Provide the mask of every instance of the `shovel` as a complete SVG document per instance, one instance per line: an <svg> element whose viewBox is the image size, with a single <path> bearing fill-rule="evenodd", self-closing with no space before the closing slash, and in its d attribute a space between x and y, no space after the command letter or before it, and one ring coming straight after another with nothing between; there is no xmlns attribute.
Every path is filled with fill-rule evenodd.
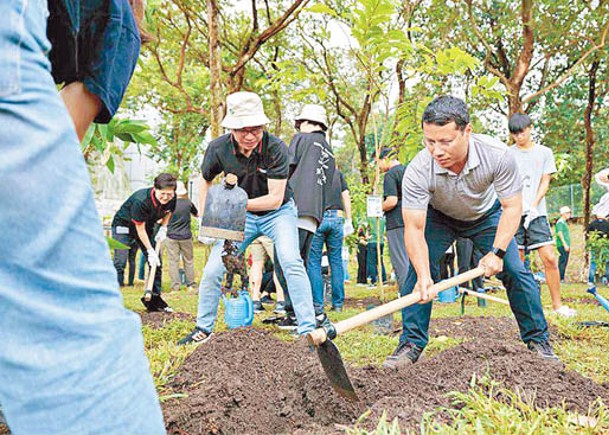
<svg viewBox="0 0 609 435"><path fill-rule="evenodd" d="M156 273L156 268L157 268L156 264L150 266L150 270L145 284L145 288L144 299L146 302L150 302L152 298L152 290L154 282L154 278ZM158 257L160 257L161 247L162 242L157 242L155 247L155 251Z"/></svg>
<svg viewBox="0 0 609 435"><path fill-rule="evenodd" d="M332 341L335 337L358 327L417 303L421 301L420 293L415 292L354 316L327 327L319 328L307 334L308 343L315 346L323 368L330 382L337 393L350 400L359 400L347 373L338 348ZM481 266L464 273L438 283L429 288L429 295L430 299L436 296L439 292L471 280L484 274L485 269Z"/></svg>
<svg viewBox="0 0 609 435"><path fill-rule="evenodd" d="M240 241L244 241L244 233L246 217L246 208L248 197L246 192L237 185L237 177L233 174L228 174L222 182L213 186L208 190L206 198L204 214L201 219L201 225L199 231L199 239L209 237L213 238Z"/></svg>

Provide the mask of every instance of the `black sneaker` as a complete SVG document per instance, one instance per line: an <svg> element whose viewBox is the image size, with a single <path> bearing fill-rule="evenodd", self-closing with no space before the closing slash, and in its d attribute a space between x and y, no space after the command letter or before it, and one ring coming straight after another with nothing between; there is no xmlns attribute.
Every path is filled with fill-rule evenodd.
<svg viewBox="0 0 609 435"><path fill-rule="evenodd" d="M192 331L192 332L178 342L178 345L184 345L193 343L196 344L202 344L208 341L211 337L213 333L208 333L197 327Z"/></svg>
<svg viewBox="0 0 609 435"><path fill-rule="evenodd" d="M277 324L280 329L285 330L296 330L297 328L297 323L296 318L289 315L285 317Z"/></svg>
<svg viewBox="0 0 609 435"><path fill-rule="evenodd" d="M259 314L257 313L261 313L265 311L265 309L262 304L261 301L253 301L253 305L254 313Z"/></svg>
<svg viewBox="0 0 609 435"><path fill-rule="evenodd" d="M547 340L545 341L537 342L531 341L527 343L527 348L532 351L537 353L540 356L545 359L553 361L561 361L554 353L550 344Z"/></svg>
<svg viewBox="0 0 609 435"><path fill-rule="evenodd" d="M268 295L264 295L260 300L261 303L264 304L270 305L274 304L274 303L273 299L269 296Z"/></svg>
<svg viewBox="0 0 609 435"><path fill-rule="evenodd" d="M382 365L382 367L396 370L402 367L409 366L417 362L423 351L423 349L413 343L403 342L405 343L400 343L392 355L387 358Z"/></svg>
<svg viewBox="0 0 609 435"><path fill-rule="evenodd" d="M321 313L321 314L316 315L316 328L324 327L328 327L332 326L330 321L326 314L325 313Z"/></svg>

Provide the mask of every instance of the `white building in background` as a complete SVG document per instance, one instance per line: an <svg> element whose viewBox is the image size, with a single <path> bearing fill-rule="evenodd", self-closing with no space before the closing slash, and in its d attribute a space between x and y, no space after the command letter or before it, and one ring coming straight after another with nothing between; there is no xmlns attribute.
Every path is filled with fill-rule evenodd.
<svg viewBox="0 0 609 435"><path fill-rule="evenodd" d="M141 154L136 144L130 144L122 158L115 158L115 168L113 174L105 165L99 164L92 170L91 175L98 211L105 224L110 224L115 213L125 200L136 190L152 185L152 181L158 173L160 167L158 163L146 156L146 148L141 146Z"/></svg>

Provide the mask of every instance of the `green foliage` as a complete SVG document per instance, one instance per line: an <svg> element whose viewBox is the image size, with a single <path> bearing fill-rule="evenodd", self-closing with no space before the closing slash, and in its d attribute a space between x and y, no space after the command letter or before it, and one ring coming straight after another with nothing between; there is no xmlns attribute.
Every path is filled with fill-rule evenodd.
<svg viewBox="0 0 609 435"><path fill-rule="evenodd" d="M609 238L602 234L596 231L591 231L588 235L586 242L586 247L591 253L594 257L595 261L600 265L606 264L609 260Z"/></svg>
<svg viewBox="0 0 609 435"><path fill-rule="evenodd" d="M125 150L131 142L140 145L144 144L153 146L157 144L156 140L149 130L148 124L144 121L125 119L115 117L107 124L99 124L93 123L86 132L81 145L85 160L90 164L99 159L104 163L113 174L115 166L115 157L122 156ZM119 144L116 139L121 141Z"/></svg>
<svg viewBox="0 0 609 435"><path fill-rule="evenodd" d="M110 237L106 236L106 239L110 249L113 250L128 250L131 248L130 247Z"/></svg>

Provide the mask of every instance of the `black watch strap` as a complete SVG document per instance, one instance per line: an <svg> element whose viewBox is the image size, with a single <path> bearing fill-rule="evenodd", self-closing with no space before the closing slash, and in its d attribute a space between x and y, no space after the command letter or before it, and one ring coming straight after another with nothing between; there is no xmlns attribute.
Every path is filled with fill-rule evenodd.
<svg viewBox="0 0 609 435"><path fill-rule="evenodd" d="M499 248L495 247L493 247L491 251L494 254L501 259L503 259L506 253L505 251Z"/></svg>

